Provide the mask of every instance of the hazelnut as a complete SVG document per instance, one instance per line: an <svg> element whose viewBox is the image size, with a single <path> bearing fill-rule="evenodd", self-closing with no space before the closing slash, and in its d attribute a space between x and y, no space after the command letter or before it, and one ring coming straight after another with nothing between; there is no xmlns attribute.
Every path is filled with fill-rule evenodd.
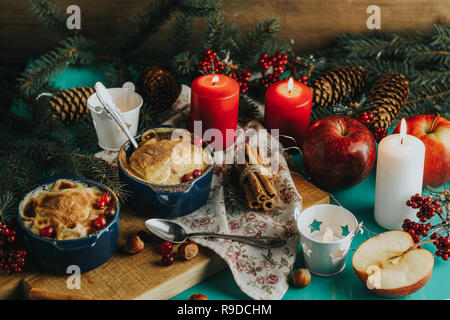
<svg viewBox="0 0 450 320"><path fill-rule="evenodd" d="M178 255L182 258L187 259L185 260L190 260L197 256L197 255L199 251L198 245L196 243L188 241L180 245L178 249Z"/></svg>
<svg viewBox="0 0 450 320"><path fill-rule="evenodd" d="M139 230L141 231L138 231L136 235L142 240L142 241L147 242L151 239L148 238L150 238L149 234L144 230Z"/></svg>
<svg viewBox="0 0 450 320"><path fill-rule="evenodd" d="M294 274L293 275L292 280L295 287L299 288L303 288L309 285L311 281L311 275L309 270L305 268L299 268L301 269L296 270Z"/></svg>
<svg viewBox="0 0 450 320"><path fill-rule="evenodd" d="M208 300L208 298L203 294L192 294L189 298L189 300Z"/></svg>
<svg viewBox="0 0 450 320"><path fill-rule="evenodd" d="M136 235L131 235L133 236L129 237L124 247L124 250L127 252L131 254L135 254L142 251L144 248L144 243L140 238L140 237Z"/></svg>

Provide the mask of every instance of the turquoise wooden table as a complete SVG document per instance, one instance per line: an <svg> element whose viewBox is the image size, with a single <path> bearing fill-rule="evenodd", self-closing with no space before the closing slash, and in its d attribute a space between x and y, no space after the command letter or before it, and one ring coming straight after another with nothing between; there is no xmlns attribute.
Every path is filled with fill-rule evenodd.
<svg viewBox="0 0 450 320"><path fill-rule="evenodd" d="M350 252L347 257L347 263L343 272L336 276L327 278L312 276L311 284L303 289L290 288L282 299L289 300L328 299L383 299L370 293L356 276L351 265L351 260L354 249L365 240L374 235L365 231L363 235L359 235L353 240ZM375 169L361 184L350 189L333 194L342 206L354 213L357 219L364 222L364 226L375 233L386 231L376 224L373 215L375 188ZM193 293L203 293L210 299L249 299L249 297L242 293L235 283L230 271L226 270L174 297L175 300L186 299ZM409 296L395 299L450 299L450 263L436 257L433 273L431 278L424 288ZM97 70L86 68L70 68L54 79L54 85L62 89L78 86L93 85L97 81L105 81L103 74ZM295 268L303 267L303 253L300 245L298 252ZM434 252L434 245L426 244L424 248ZM299 164L298 158L295 163Z"/></svg>

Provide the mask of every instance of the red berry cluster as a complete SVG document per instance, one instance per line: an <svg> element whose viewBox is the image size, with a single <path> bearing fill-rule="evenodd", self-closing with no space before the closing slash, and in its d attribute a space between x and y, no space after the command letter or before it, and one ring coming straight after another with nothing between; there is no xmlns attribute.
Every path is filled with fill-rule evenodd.
<svg viewBox="0 0 450 320"><path fill-rule="evenodd" d="M431 223L424 224L420 224L409 220L410 219L405 219L402 226L403 230L411 235L415 243L416 243L420 242L421 238L421 236L426 237L427 237L430 230L432 226Z"/></svg>
<svg viewBox="0 0 450 320"><path fill-rule="evenodd" d="M300 82L304 84L304 85L308 85L308 76L306 75L302 75L300 78Z"/></svg>
<svg viewBox="0 0 450 320"><path fill-rule="evenodd" d="M387 130L385 128L377 127L379 128L375 128L373 133L375 140L379 143L387 134Z"/></svg>
<svg viewBox="0 0 450 320"><path fill-rule="evenodd" d="M240 87L240 91L241 93L245 93L248 92L248 82L250 78L251 74L250 72L244 69L243 71L242 69L241 75L239 75L235 72L233 72L231 73L231 77L237 81Z"/></svg>
<svg viewBox="0 0 450 320"><path fill-rule="evenodd" d="M369 123L370 125L371 119L372 121L374 117L373 113L369 113L365 111L363 112L362 112L356 116L356 120L360 121L362 123L367 126Z"/></svg>
<svg viewBox="0 0 450 320"><path fill-rule="evenodd" d="M448 232L448 222L443 217L443 210L439 200L431 198L430 196L426 197L416 194L411 197L411 199L406 201L406 205L415 209L419 209L416 215L421 223L412 222L408 219L405 219L402 227L404 231L410 233L415 243L420 242L420 237L427 237L430 231L430 230L438 228L447 227L447 234ZM437 249L435 253L436 255L444 260L448 260L450 252L450 240L448 234L445 238L436 231L431 234L430 238L433 242ZM434 217L437 213L445 221L438 226L432 226L431 222L426 223L426 221Z"/></svg>
<svg viewBox="0 0 450 320"><path fill-rule="evenodd" d="M284 72L285 65L287 64L288 56L287 54L279 54L271 56L270 57L267 53L263 53L260 58L258 62L260 67L265 71L269 70L270 67L272 67L272 73L268 74L260 80L261 84L267 89L270 85L280 80L280 77Z"/></svg>
<svg viewBox="0 0 450 320"><path fill-rule="evenodd" d="M354 118L363 124L367 126L370 124L374 117L374 114L369 112L364 111L360 113ZM384 128L378 127L380 128L375 128L373 131L373 135L375 139L378 143L387 135L387 130Z"/></svg>
<svg viewBox="0 0 450 320"><path fill-rule="evenodd" d="M415 209L419 209L416 215L420 220L423 223L432 218L437 212L442 213L442 208L438 200L433 200L430 196L426 197L421 196L420 194L415 194L417 195L412 196L410 200L406 201L406 205Z"/></svg>
<svg viewBox="0 0 450 320"><path fill-rule="evenodd" d="M188 173L182 176L182 183L184 183L192 180L200 176L203 173L198 169L194 169L192 173Z"/></svg>
<svg viewBox="0 0 450 320"><path fill-rule="evenodd" d="M217 54L216 52L210 49L205 51L205 55L203 58L199 63L198 68L200 71L207 72L212 72L216 73L223 72L225 68L221 61L218 59Z"/></svg>
<svg viewBox="0 0 450 320"><path fill-rule="evenodd" d="M18 273L22 272L26 262L27 250L20 250L12 249L6 251L0 248L0 269L4 274L9 275L13 273Z"/></svg>
<svg viewBox="0 0 450 320"><path fill-rule="evenodd" d="M104 212L104 216L100 216L95 219L92 221L92 225L96 230L100 230L102 229L107 225L108 221L107 219L111 219L115 216L116 212L116 209L111 206L110 207L111 202L111 198L112 199L110 195L105 193L100 198L97 202L96 205L97 209L102 209L106 207L107 207L105 211Z"/></svg>
<svg viewBox="0 0 450 320"><path fill-rule="evenodd" d="M173 245L172 243L168 241L165 241L161 243L159 247L160 252L163 256L162 257L162 263L167 266L169 266L173 264L174 262L174 257L172 254L173 249Z"/></svg>
<svg viewBox="0 0 450 320"><path fill-rule="evenodd" d="M437 249L435 252L435 255L442 258L442 259L447 261L449 259L450 249L450 239L448 235L446 237L440 236L435 232L429 237L435 241L433 242Z"/></svg>
<svg viewBox="0 0 450 320"><path fill-rule="evenodd" d="M6 225L1 222L0 223L0 244L4 243L5 240L10 243L12 243L16 240L15 235L16 237L16 231L9 229Z"/></svg>
<svg viewBox="0 0 450 320"><path fill-rule="evenodd" d="M26 250L9 249L5 246L13 244L16 240L16 231L9 228L5 224L0 221L0 243L2 247L0 250L0 271L7 275L11 274L15 272L17 273L22 271L25 264L25 258L27 254Z"/></svg>

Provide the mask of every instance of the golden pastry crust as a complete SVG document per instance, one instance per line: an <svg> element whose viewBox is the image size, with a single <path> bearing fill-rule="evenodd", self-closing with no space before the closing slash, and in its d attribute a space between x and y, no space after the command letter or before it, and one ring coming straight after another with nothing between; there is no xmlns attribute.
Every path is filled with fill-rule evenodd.
<svg viewBox="0 0 450 320"><path fill-rule="evenodd" d="M200 147L184 141L182 139L178 140L159 139L155 137L147 140L139 146L139 148L133 152L124 168L130 173L149 183L160 185L173 185L181 183L181 179L184 174L192 173L193 170L197 169L203 172L211 162L211 157L208 151ZM123 164L124 159L118 155Z"/></svg>
<svg viewBox="0 0 450 320"><path fill-rule="evenodd" d="M25 225L35 234L40 235L40 231L47 226L53 227L56 231L56 240L65 240L82 238L97 231L91 225L93 220L104 213L107 208L99 209L95 205L103 193L96 187L89 187L83 184L70 181L71 180L60 179L47 189L42 189L38 190L25 199L25 203L21 209L21 218ZM112 197L111 205L115 205L115 199Z"/></svg>

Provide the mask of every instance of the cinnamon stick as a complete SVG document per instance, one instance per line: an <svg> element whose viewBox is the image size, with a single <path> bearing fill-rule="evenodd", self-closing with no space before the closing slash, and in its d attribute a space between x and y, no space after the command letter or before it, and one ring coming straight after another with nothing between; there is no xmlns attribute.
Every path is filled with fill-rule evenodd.
<svg viewBox="0 0 450 320"><path fill-rule="evenodd" d="M276 193L277 193L275 188L271 179L272 177L268 175L264 174L264 172L259 172L258 171L257 176L261 182L267 196L266 199L271 199L275 197ZM252 148L247 144L246 143L245 147L249 160L254 164L265 167L266 168L260 159L258 150L255 150Z"/></svg>
<svg viewBox="0 0 450 320"><path fill-rule="evenodd" d="M256 198L251 189L248 182L244 182L243 186L246 198L250 209L258 209L259 205L260 206L256 199Z"/></svg>

